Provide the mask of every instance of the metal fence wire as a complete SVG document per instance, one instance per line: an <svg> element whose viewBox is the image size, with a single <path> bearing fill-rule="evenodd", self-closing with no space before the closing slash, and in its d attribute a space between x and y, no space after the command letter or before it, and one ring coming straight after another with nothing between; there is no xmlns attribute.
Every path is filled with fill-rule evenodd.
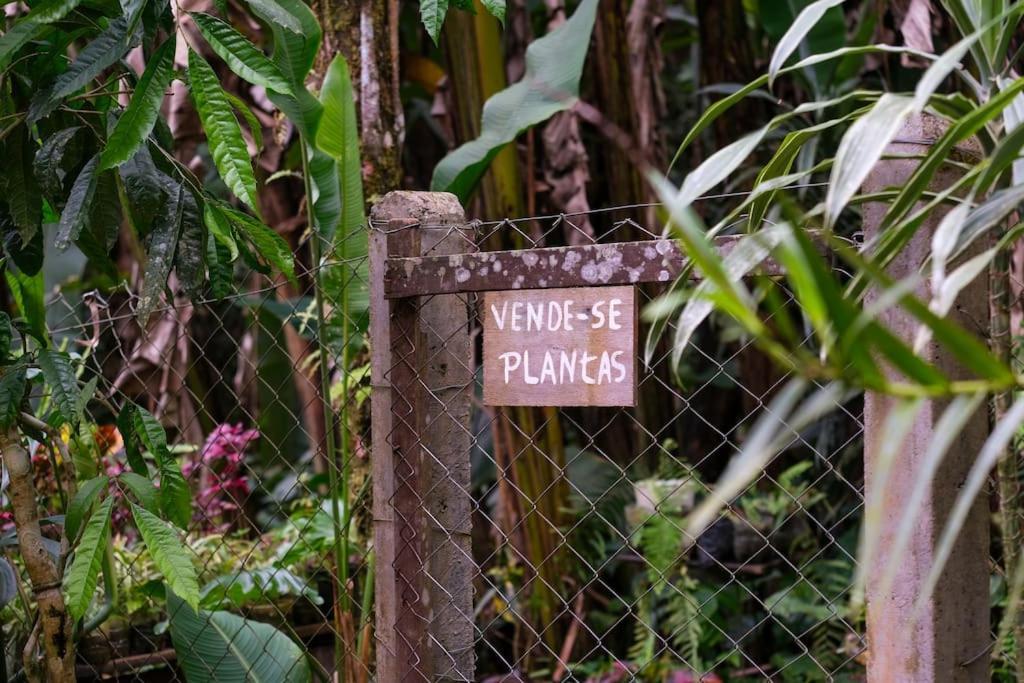
<svg viewBox="0 0 1024 683"><path fill-rule="evenodd" d="M392 309L391 363L380 384L393 390L389 446L395 455L393 493L387 504L398 525L394 566L396 638L384 645L402 662L403 680L568 681L858 680L863 677L863 615L849 611L863 488L861 404L858 399L840 406L813 427L798 433L698 539L686 539L683 521L706 494L785 378L725 318L713 317L700 330L677 366L671 362L675 319L670 317L649 363L640 362L638 401L634 408L505 408L484 406L481 397L481 297L473 292L404 299ZM660 238L633 216L596 213L476 224L472 235L445 225L376 225L379 232L422 231L425 255L454 253L511 244L521 249ZM668 289L668 283L638 287L644 307ZM459 454L470 449L469 472L461 471Z"/></svg>
<svg viewBox="0 0 1024 683"><path fill-rule="evenodd" d="M137 296L126 289L99 292L48 282L48 315L55 342L73 353L83 383L96 377L98 399L90 403L88 433L65 436L74 456L87 447L112 476L124 468L115 410L130 399L159 418L193 491L194 513L186 539L199 575L204 610L226 611L275 626L310 654L315 678L348 682L409 680L649 682L864 680L864 616L850 607L863 502L862 400L854 398L793 438L697 540L684 535L686 516L704 499L786 377L725 317L713 315L699 328L677 364L671 355L676 318L669 316L649 361L639 359L637 406L629 408L485 407L481 395L481 295L469 292L392 299L388 331L391 363L372 379L370 301L383 283L369 281L364 233L323 246L318 270L306 259L294 282L254 271L236 271L234 294L191 301L176 292L143 331L135 317ZM161 579L125 513L115 517L110 547L116 576L99 586L79 643L80 680L183 681L180 643L171 643ZM654 240L662 235L649 206L473 224L445 229L437 253ZM59 509L61 461L36 443L36 483L52 510ZM4 608L3 632L9 662L33 627L28 611L15 599ZM375 481L373 439L383 440L395 457L390 482ZM643 310L673 286L667 282L636 285ZM391 404L387 421L371 417L371 401L388 390ZM401 680L378 670L381 660L401 662ZM378 547L383 529L395 531L392 548ZM324 304L328 327L317 326L317 304ZM641 315L641 348L652 323ZM368 231L395 232L395 226L373 224ZM374 489L392 491L386 499L373 500ZM218 662L209 661L210 678L217 680Z"/></svg>

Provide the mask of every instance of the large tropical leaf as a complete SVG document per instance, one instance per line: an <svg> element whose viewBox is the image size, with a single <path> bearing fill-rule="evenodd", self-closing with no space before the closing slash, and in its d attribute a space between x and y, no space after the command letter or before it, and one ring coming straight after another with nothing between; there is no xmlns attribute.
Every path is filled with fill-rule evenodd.
<svg viewBox="0 0 1024 683"><path fill-rule="evenodd" d="M178 661L190 683L303 683L311 680L311 671L304 651L283 633L268 624L252 621L224 611L197 610L169 590L167 596L170 632L178 657Z"/></svg>
<svg viewBox="0 0 1024 683"><path fill-rule="evenodd" d="M230 102L221 88L218 77L208 63L194 51L189 51L189 75L192 95L205 131L214 162L224 182L235 195L253 209L259 209L256 182L247 148L238 122L233 113Z"/></svg>
<svg viewBox="0 0 1024 683"><path fill-rule="evenodd" d="M249 40L224 21L203 12L191 15L201 33L217 55L222 58L231 70L239 76L250 83L285 94L291 94L291 87L279 67Z"/></svg>
<svg viewBox="0 0 1024 683"><path fill-rule="evenodd" d="M157 120L166 89L171 80L173 69L174 52L176 43L173 38L165 41L152 56L134 90L128 107L120 117L108 139L106 147L102 153L100 165L101 169L107 169L121 164L131 159L150 134Z"/></svg>
<svg viewBox="0 0 1024 683"><path fill-rule="evenodd" d="M435 168L431 185L431 190L452 192L465 202L494 157L523 131L572 106L578 98L579 85L599 0L582 0L571 17L555 30L530 44L526 53L526 71L522 80L489 98L484 105L480 137L463 145L445 157Z"/></svg>
<svg viewBox="0 0 1024 683"><path fill-rule="evenodd" d="M74 558L64 577L63 585L69 611L74 620L81 619L85 614L92 600L103 558L107 550L111 521L111 515L114 499L108 496L86 524L80 541L76 547Z"/></svg>
<svg viewBox="0 0 1024 683"><path fill-rule="evenodd" d="M305 80L311 69L318 53L322 36L322 32L316 17L308 6L300 0L250 0L250 7L256 15L271 25L274 41L273 60L285 77L293 93L298 97L305 89Z"/></svg>
<svg viewBox="0 0 1024 683"><path fill-rule="evenodd" d="M9 268L4 270L4 276L6 280L16 307L27 324L27 331L43 345L48 343L49 334L46 323L46 305L44 299L44 279L41 271L30 274Z"/></svg>
<svg viewBox="0 0 1024 683"><path fill-rule="evenodd" d="M323 297L330 308L323 333L324 342L336 358L340 359L347 339L351 338L353 323L351 300L362 298L369 280L366 272L367 236L357 121L354 96L348 66L341 54L331 62L321 92L323 115L317 133L317 146L334 159L340 184L340 225L333 235L323 235L331 240L327 259L332 265L323 267L321 281Z"/></svg>
<svg viewBox="0 0 1024 683"><path fill-rule="evenodd" d="M131 508L134 520L142 538L157 568L163 575L168 587L190 606L197 609L199 600L199 589L196 571L190 559L190 552L182 543L176 530L152 513L139 506L132 503Z"/></svg>

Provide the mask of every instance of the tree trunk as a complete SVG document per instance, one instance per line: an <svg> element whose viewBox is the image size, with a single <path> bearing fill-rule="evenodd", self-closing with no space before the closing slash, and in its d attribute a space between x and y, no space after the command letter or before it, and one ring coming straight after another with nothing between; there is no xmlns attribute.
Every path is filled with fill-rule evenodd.
<svg viewBox="0 0 1024 683"><path fill-rule="evenodd" d="M45 657L46 680L50 683L71 683L75 680L74 665L74 647L72 639L72 625L62 596L60 571L45 546L39 522L38 506L29 453L24 448L16 431L11 429L0 433L0 450L10 478L9 491L20 550L38 605L42 641Z"/></svg>
<svg viewBox="0 0 1024 683"><path fill-rule="evenodd" d="M331 59L339 53L345 56L349 66L357 105L356 109L360 127L364 190L370 204L388 192L400 188L402 179L401 152L404 136L404 119L399 90L399 0L319 0L313 6L323 29L323 45L316 69L317 74L323 74Z"/></svg>

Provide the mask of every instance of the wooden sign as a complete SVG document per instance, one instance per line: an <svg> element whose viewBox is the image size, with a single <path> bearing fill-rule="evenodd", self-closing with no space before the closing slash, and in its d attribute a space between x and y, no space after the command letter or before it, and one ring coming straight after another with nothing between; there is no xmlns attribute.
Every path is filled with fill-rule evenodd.
<svg viewBox="0 0 1024 683"><path fill-rule="evenodd" d="M636 401L637 311L634 286L497 291L484 293L483 329L484 357L484 404L498 406L634 406Z"/></svg>

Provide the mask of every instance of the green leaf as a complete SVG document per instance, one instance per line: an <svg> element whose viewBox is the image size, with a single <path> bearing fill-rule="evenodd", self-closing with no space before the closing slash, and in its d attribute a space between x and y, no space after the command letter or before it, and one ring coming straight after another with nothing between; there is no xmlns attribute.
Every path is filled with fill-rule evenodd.
<svg viewBox="0 0 1024 683"><path fill-rule="evenodd" d="M27 383L26 373L28 368L22 360L17 363L0 368L0 429L8 429L14 424L20 410Z"/></svg>
<svg viewBox="0 0 1024 683"><path fill-rule="evenodd" d="M771 58L769 65L769 86L773 83L779 72L787 60L797 49L806 36L830 8L840 5L845 0L818 0L804 8L780 40Z"/></svg>
<svg viewBox="0 0 1024 683"><path fill-rule="evenodd" d="M167 586L183 600L194 609L198 607L199 597L198 581L196 571L191 561L189 552L182 543L176 530L147 510L131 502L130 505L135 523L156 567L163 575Z"/></svg>
<svg viewBox="0 0 1024 683"><path fill-rule="evenodd" d="M494 157L523 131L572 106L578 98L579 85L598 5L597 0L582 0L573 14L566 22L548 34L530 44L526 53L526 71L522 80L489 98L484 105L480 137L461 146L442 159L434 170L431 190L452 192L465 202Z"/></svg>
<svg viewBox="0 0 1024 683"><path fill-rule="evenodd" d="M78 164L81 158L82 148L76 139L77 133L82 130L82 126L72 126L58 131L46 137L41 148L36 152L34 163L34 173L42 191L52 206L60 211L63 207L65 182L68 172Z"/></svg>
<svg viewBox="0 0 1024 683"><path fill-rule="evenodd" d="M343 358L346 339L351 338L353 330L351 301L365 296L368 279L363 269L368 248L358 131L354 94L347 64L342 56L338 55L329 66L321 92L323 113L316 139L318 148L334 159L340 184L340 226L331 235L320 226L324 235L331 238L330 249L325 256L330 265L323 266L321 282L324 297L331 310L322 333L326 344L336 358ZM323 182L314 173L314 179L318 185Z"/></svg>
<svg viewBox="0 0 1024 683"><path fill-rule="evenodd" d="M304 32L304 22L291 11L288 3L281 3L274 0L248 0L248 4L254 13L266 21L301 36Z"/></svg>
<svg viewBox="0 0 1024 683"><path fill-rule="evenodd" d="M80 417L78 411L79 391L76 373L69 356L65 353L49 349L41 349L38 353L38 361L46 382L50 389L53 400L64 422L74 424Z"/></svg>
<svg viewBox="0 0 1024 683"><path fill-rule="evenodd" d="M160 509L159 498L159 491L150 479L134 472L123 472L118 475L118 479L125 487L129 489L141 506L145 509L155 514L159 513Z"/></svg>
<svg viewBox="0 0 1024 683"><path fill-rule="evenodd" d="M203 221L195 197L191 192L185 191L182 198L183 202L180 231L175 258L175 269L186 293L191 297L195 297L200 291L205 279L204 260L205 244L205 232L203 228Z"/></svg>
<svg viewBox="0 0 1024 683"><path fill-rule="evenodd" d="M314 100L305 87L305 81L314 63L320 47L322 32L318 21L309 6L300 0L259 0L248 3L254 14L271 25L274 45L273 60L287 80L293 95L301 101ZM291 28L281 21L283 15L295 21L295 27Z"/></svg>
<svg viewBox="0 0 1024 683"><path fill-rule="evenodd" d="M113 498L108 496L97 512L90 517L79 543L76 547L74 558L64 577L63 586L67 602L67 608L75 622L83 617L92 601L104 555L107 550L110 531Z"/></svg>
<svg viewBox="0 0 1024 683"><path fill-rule="evenodd" d="M167 196L163 174L156 168L149 149L143 145L130 160L120 165L118 169L134 222L138 226L147 228L152 225L157 215L164 207L164 203Z"/></svg>
<svg viewBox="0 0 1024 683"><path fill-rule="evenodd" d="M147 410L139 406L135 405L131 414L133 431L137 434L142 446L156 457L160 457L169 453L165 430L158 420Z"/></svg>
<svg viewBox="0 0 1024 683"><path fill-rule="evenodd" d="M58 249L66 250L72 241L76 240L88 221L90 207L96 190L98 174L97 169L100 157L96 155L89 160L82 169L77 177L69 195L67 203L61 214L61 219L54 244Z"/></svg>
<svg viewBox="0 0 1024 683"><path fill-rule="evenodd" d="M684 139L677 149L669 165L669 172L673 169L683 153L703 131L735 105L768 83L768 75L765 74L731 93L707 107L694 125L690 127ZM882 45L870 45L843 48L825 53L812 55L792 65L782 68L778 73L787 73L839 59L874 53L887 53L906 54L932 61L936 59L935 55L911 48ZM776 122L783 122L784 117L776 117Z"/></svg>
<svg viewBox="0 0 1024 683"><path fill-rule="evenodd" d="M233 262L238 258L239 252L230 224L225 214L211 202L205 202L204 207L204 223L213 240L227 248L230 256L229 261Z"/></svg>
<svg viewBox="0 0 1024 683"><path fill-rule="evenodd" d="M132 415L132 428L142 444L155 458L160 479L159 498L160 508L164 516L183 529L187 529L191 518L191 509L192 499L191 492L177 462L168 449L166 434L162 425L150 412L139 406L135 406Z"/></svg>
<svg viewBox="0 0 1024 683"><path fill-rule="evenodd" d="M746 135L717 151L686 176L675 199L675 204L679 207L687 206L730 176L756 148L768 131L767 127Z"/></svg>
<svg viewBox="0 0 1024 683"><path fill-rule="evenodd" d="M263 148L263 136L261 124L245 102L228 91L223 92L228 99L235 111L242 116L248 126L253 139L254 145L259 153Z"/></svg>
<svg viewBox="0 0 1024 683"><path fill-rule="evenodd" d="M336 242L348 250L342 258L356 258L366 255L365 206L364 208L358 121L356 115L355 98L347 63L342 55L337 55L329 66L320 95L323 113L316 137L316 145L335 160L340 184L341 206L340 229ZM324 231L325 237L333 237L333 231Z"/></svg>
<svg viewBox="0 0 1024 683"><path fill-rule="evenodd" d="M195 51L189 51L189 71L191 90L209 145L214 162L224 182L235 195L253 209L258 210L256 183L249 154L238 122L233 115L231 105L220 86L219 80L211 67Z"/></svg>
<svg viewBox="0 0 1024 683"><path fill-rule="evenodd" d="M4 148L5 160L2 173L3 187L10 212L23 244L28 244L39 230L42 213L42 199L39 187L33 171L33 146L27 126L19 125L8 137Z"/></svg>
<svg viewBox="0 0 1024 683"><path fill-rule="evenodd" d="M286 635L268 624L249 620L225 611L197 611L195 607L186 604L170 590L167 595L170 632L178 657L178 662L190 683L305 683L312 680L312 673L304 651Z"/></svg>
<svg viewBox="0 0 1024 683"><path fill-rule="evenodd" d="M142 441L136 432L134 423L135 419L135 413L139 408L134 404L128 401L122 408L116 419L117 428L122 437L125 448L126 457L132 470L141 475L149 476L149 469L142 454Z"/></svg>
<svg viewBox="0 0 1024 683"><path fill-rule="evenodd" d="M89 520L94 505L99 496L106 488L110 479L105 475L100 475L83 482L69 504L65 518L65 529L67 538L73 542L77 537L83 523Z"/></svg>
<svg viewBox="0 0 1024 683"><path fill-rule="evenodd" d="M422 23L436 46L439 44L439 37L448 9L448 0L420 0L420 12Z"/></svg>
<svg viewBox="0 0 1024 683"><path fill-rule="evenodd" d="M46 323L46 305L44 299L44 280L41 271L31 275L8 268L4 270L4 275L18 310L27 323L28 330L41 344L47 345L49 336Z"/></svg>
<svg viewBox="0 0 1024 683"><path fill-rule="evenodd" d="M211 293L214 298L224 298L229 296L234 292L232 260L228 248L216 239L208 239L206 243L206 264Z"/></svg>
<svg viewBox="0 0 1024 683"><path fill-rule="evenodd" d="M907 97L886 93L878 101L869 113L855 122L844 135L835 156L825 201L825 219L827 227L832 227L842 210L858 190L908 116L913 111L914 101Z"/></svg>
<svg viewBox="0 0 1024 683"><path fill-rule="evenodd" d="M59 21L65 17L80 4L81 0L45 0L34 5L31 10L21 21L30 21L40 24L47 24Z"/></svg>
<svg viewBox="0 0 1024 683"><path fill-rule="evenodd" d="M29 42L38 37L48 28L44 25L33 21L22 20L17 22L0 37L0 67L6 68L12 57Z"/></svg>
<svg viewBox="0 0 1024 683"><path fill-rule="evenodd" d="M167 87L171 82L174 66L173 62L176 41L172 38L165 41L152 56L134 90L127 108L118 120L101 156L100 169L107 169L117 166L131 159L148 137L157 120Z"/></svg>
<svg viewBox="0 0 1024 683"><path fill-rule="evenodd" d="M80 90L114 64L122 57L129 46L127 20L123 17L118 17L98 36L81 51L75 61L56 80L51 90L43 99L40 110L32 118L37 120L48 114L66 97Z"/></svg>
<svg viewBox="0 0 1024 683"><path fill-rule="evenodd" d="M183 186L179 186L176 192L167 198L163 211L157 216L148 241L148 256L140 300L137 311L137 318L141 325L145 326L150 316L159 304L170 272L177 245L180 226L182 219L187 191Z"/></svg>
<svg viewBox="0 0 1024 683"><path fill-rule="evenodd" d="M244 36L224 21L205 13L196 13L191 16L200 32L217 55L223 59L230 69L240 77L254 85L285 94L291 94L291 87L278 66Z"/></svg>
<svg viewBox="0 0 1024 683"><path fill-rule="evenodd" d="M506 4L505 0L482 0L483 7L503 24L504 24L506 16Z"/></svg>
<svg viewBox="0 0 1024 683"><path fill-rule="evenodd" d="M245 236L256 249L261 257L293 281L295 277L293 257L290 246L281 236L258 220L244 213L223 205L221 208L238 231Z"/></svg>

